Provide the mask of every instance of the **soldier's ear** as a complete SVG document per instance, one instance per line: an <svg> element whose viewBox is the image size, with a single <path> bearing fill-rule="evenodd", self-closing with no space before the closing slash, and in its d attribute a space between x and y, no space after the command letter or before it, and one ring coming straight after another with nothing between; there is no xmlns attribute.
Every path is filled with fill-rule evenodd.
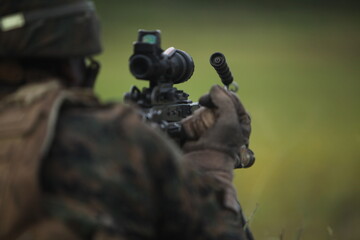
<svg viewBox="0 0 360 240"><path fill-rule="evenodd" d="M85 62L85 58L70 58L72 59L67 59L63 61L60 65L61 65L59 74L63 77L66 82L67 85L74 87L81 87L85 84L87 72L87 70Z"/></svg>
<svg viewBox="0 0 360 240"><path fill-rule="evenodd" d="M86 60L86 62L89 62L86 65L86 74L85 78L86 78L84 82L83 87L88 88L93 88L99 72L101 67L100 63L92 58L90 57L89 56Z"/></svg>

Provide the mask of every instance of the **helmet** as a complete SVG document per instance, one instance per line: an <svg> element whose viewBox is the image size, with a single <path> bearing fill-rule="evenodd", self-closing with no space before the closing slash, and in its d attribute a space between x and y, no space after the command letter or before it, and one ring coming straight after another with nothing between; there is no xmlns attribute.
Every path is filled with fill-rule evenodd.
<svg viewBox="0 0 360 240"><path fill-rule="evenodd" d="M0 7L0 58L22 58L33 57L60 58L83 57L99 53L101 52L100 33L99 22L95 12L95 7L93 2L85 0L1 0Z"/></svg>

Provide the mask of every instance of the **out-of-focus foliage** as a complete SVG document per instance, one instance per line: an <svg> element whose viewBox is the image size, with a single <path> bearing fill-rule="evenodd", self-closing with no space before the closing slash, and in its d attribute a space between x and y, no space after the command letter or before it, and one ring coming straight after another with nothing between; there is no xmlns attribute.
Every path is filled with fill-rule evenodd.
<svg viewBox="0 0 360 240"><path fill-rule="evenodd" d="M96 1L103 24L104 54L98 57L104 66L95 90L105 99L122 99L123 94L130 89L131 85L145 86L147 82L135 80L130 74L128 68L128 59L132 52L132 42L136 40L138 29L162 29L162 48L173 46L184 50L194 57L196 68L193 78L178 87L188 92L193 100L207 92L210 86L221 82L209 63L209 56L216 51L223 52L240 87L239 95L251 114L253 121L253 131L251 145L257 156L257 161L252 168L237 171L236 184L241 202L248 216L259 206L250 223L257 239L307 239L360 239L360 177L359 173L360 161L360 17L354 5L350 8L342 7L342 1L336 6L334 2L316 1L316 5L307 1L294 7L281 1L261 4L244 4L234 1L127 1Z"/></svg>

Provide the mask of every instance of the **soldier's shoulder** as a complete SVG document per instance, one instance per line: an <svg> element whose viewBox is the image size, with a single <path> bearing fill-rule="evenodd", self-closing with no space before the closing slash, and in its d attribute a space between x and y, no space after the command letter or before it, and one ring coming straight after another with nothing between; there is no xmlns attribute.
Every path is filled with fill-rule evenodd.
<svg viewBox="0 0 360 240"><path fill-rule="evenodd" d="M65 105L59 115L56 132L56 140L66 144L77 139L83 143L87 143L89 148L96 143L98 151L103 151L100 146L104 149L118 149L124 147L137 149L147 155L152 156L156 155L161 152L164 154L173 154L179 151L164 134L144 123L138 111L135 107L126 105L121 103L106 103L93 106L89 106Z"/></svg>
<svg viewBox="0 0 360 240"><path fill-rule="evenodd" d="M93 142L98 142L100 139L111 138L113 142L118 142L120 139L133 134L131 130L138 128L144 129L144 127L139 116L136 112L136 110L129 106L119 103L99 103L95 105L87 106L69 103L63 106L59 114L56 130L56 138L72 139L81 137Z"/></svg>

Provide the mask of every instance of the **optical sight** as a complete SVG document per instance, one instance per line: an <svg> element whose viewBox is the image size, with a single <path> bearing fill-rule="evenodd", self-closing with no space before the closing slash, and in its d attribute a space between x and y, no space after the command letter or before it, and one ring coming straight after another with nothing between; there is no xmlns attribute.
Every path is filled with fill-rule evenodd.
<svg viewBox="0 0 360 240"><path fill-rule="evenodd" d="M190 55L183 51L171 47L164 51L160 47L161 42L160 31L150 31L140 30L138 34L138 40L134 44L134 53L130 58L129 64L131 73L138 79L149 80L151 86L156 85L156 82L178 84L187 81L192 75L194 71L194 63Z"/></svg>

